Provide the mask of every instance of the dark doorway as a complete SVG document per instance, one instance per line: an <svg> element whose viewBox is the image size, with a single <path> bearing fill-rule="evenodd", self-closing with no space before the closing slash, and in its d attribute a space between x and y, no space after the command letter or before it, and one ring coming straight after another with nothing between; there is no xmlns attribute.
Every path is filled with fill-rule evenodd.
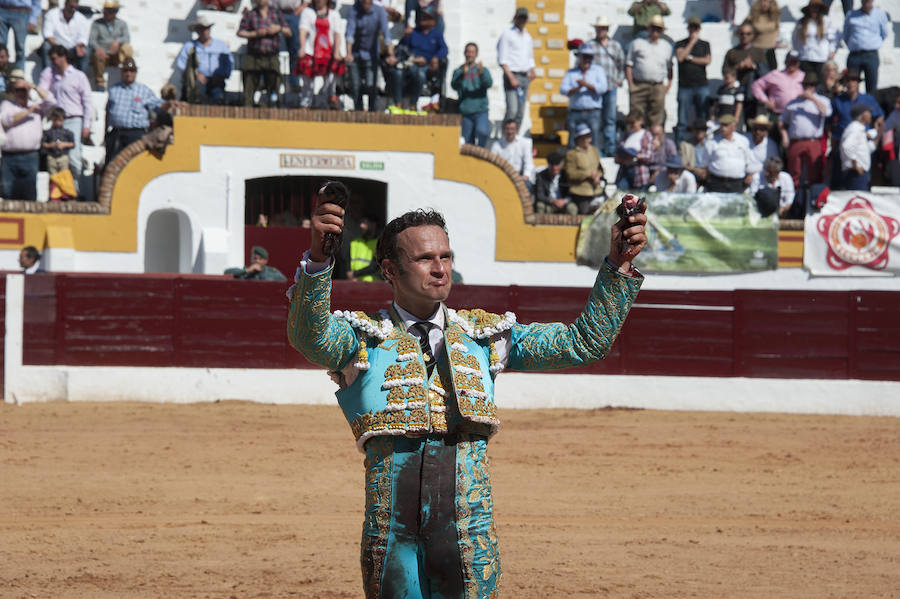
<svg viewBox="0 0 900 599"><path fill-rule="evenodd" d="M380 229L386 223L387 184L379 181L348 177L326 177L318 175L304 176L283 176L249 179L245 181L245 265L249 262L250 249L255 245L261 245L267 249L270 255L269 264L279 269L289 278L293 276L298 256L309 246L309 219L315 206L315 195L325 180L337 180L347 185L351 193L350 206L345 220L344 251L335 268L334 278L343 278L349 258L349 241L359 236L359 220L365 215L375 220Z"/></svg>

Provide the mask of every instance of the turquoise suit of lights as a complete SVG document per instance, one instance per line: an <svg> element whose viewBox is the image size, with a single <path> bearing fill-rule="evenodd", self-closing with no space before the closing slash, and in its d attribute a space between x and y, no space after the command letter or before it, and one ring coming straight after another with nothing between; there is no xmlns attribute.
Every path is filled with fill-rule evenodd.
<svg viewBox="0 0 900 599"><path fill-rule="evenodd" d="M430 376L418 340L406 331L403 321L393 310L374 313L330 311L331 269L311 275L302 270L292 291L287 331L291 344L311 361L328 369L341 388L335 393L359 448L365 455L366 504L361 550L364 590L368 599L471 599L499 597L500 565L486 448L488 439L497 432L500 423L494 400L494 379L505 368L524 371L558 369L582 365L604 358L613 343L640 288L643 277L626 277L605 264L598 274L584 310L574 323L517 323L513 313L493 314L478 309L455 311L444 306L444 347ZM501 362L494 344L504 338L508 352L506 363ZM351 365L358 375L348 384L344 374Z"/></svg>

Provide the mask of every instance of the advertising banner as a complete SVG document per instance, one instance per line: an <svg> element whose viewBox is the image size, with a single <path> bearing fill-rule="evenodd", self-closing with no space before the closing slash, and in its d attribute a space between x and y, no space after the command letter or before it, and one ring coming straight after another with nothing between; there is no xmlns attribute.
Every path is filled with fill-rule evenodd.
<svg viewBox="0 0 900 599"><path fill-rule="evenodd" d="M636 262L637 267L646 272L710 273L732 273L775 269L777 265L778 220L774 215L762 218L752 197L740 194L714 193L681 194L663 193L646 193L649 243ZM579 264L598 266L609 251L609 228L618 219L614 212L623 195L619 192L615 197L605 203L593 216L582 223L575 257Z"/></svg>
<svg viewBox="0 0 900 599"><path fill-rule="evenodd" d="M819 213L807 215L805 222L804 245L804 266L815 276L893 276L900 272L900 194L876 194L854 191L830 192L827 203Z"/></svg>

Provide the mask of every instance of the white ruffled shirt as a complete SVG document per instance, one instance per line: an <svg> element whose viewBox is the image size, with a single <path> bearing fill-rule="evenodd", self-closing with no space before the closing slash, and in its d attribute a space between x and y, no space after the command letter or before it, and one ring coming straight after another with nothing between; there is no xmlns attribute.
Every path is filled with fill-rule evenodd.
<svg viewBox="0 0 900 599"><path fill-rule="evenodd" d="M429 331L429 344L436 359L440 359L440 353L443 349L444 341L443 331L446 325L443 311L438 306L435 313L426 320L434 325ZM316 274L331 266L331 258L324 262L315 262L309 259L308 249L303 255L299 266L296 271L294 279L295 286L299 281L300 276L304 272L309 275ZM493 336L494 349L503 368L508 365L511 334L511 330L507 329ZM411 326L421 320L393 302L393 306L409 331L417 340L421 341L416 332L409 330ZM359 373L355 360L350 360L346 366L340 371L343 375L346 387L351 385ZM292 299L293 285L286 292L288 299Z"/></svg>

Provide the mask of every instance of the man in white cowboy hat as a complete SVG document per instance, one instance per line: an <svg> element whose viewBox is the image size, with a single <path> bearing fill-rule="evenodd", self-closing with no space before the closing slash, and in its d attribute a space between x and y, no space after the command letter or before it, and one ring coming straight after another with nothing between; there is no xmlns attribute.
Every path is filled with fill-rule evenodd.
<svg viewBox="0 0 900 599"><path fill-rule="evenodd" d="M594 63L605 70L607 82L607 90L602 96L601 123L602 141L594 139L604 156L614 156L617 141L616 128L617 106L617 90L625 80L625 53L621 45L609 36L610 23L606 16L598 16L594 24L595 38L586 43L595 51Z"/></svg>
<svg viewBox="0 0 900 599"><path fill-rule="evenodd" d="M211 37L212 21L202 14L191 24L191 28L198 36L184 45L176 60L176 69L182 72L183 99L189 102L200 103L220 104L224 103L225 83L234 68L232 53L225 42Z"/></svg>
<svg viewBox="0 0 900 599"><path fill-rule="evenodd" d="M602 112L602 97L607 89L607 79L604 69L593 64L595 53L594 48L585 45L578 49L576 67L571 69L564 75L559 91L569 97L569 107L566 125L569 133L568 148L574 147L574 135L576 130L580 125L585 124L590 128L594 146L600 151L599 143Z"/></svg>
<svg viewBox="0 0 900 599"><path fill-rule="evenodd" d="M117 17L120 6L118 0L106 0L103 5L102 17L94 21L91 25L88 44L88 48L94 73L94 87L101 92L105 87L104 72L106 67L118 67L127 58L133 56L133 50L130 44L130 33L127 23Z"/></svg>
<svg viewBox="0 0 900 599"><path fill-rule="evenodd" d="M673 49L669 42L661 38L665 26L661 16L655 14L649 21L649 37L635 39L629 47L626 58L625 74L629 84L630 102L630 110L638 109L644 112L649 125L663 123L665 115L665 96L671 86L673 69Z"/></svg>

